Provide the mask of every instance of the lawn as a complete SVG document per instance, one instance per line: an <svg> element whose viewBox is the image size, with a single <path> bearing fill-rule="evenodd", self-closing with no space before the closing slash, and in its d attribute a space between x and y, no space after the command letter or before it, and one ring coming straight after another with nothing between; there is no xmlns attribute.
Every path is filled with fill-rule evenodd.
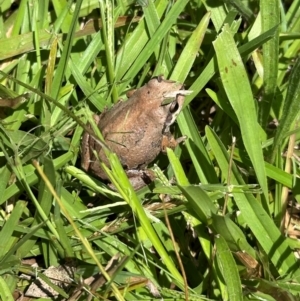
<svg viewBox="0 0 300 301"><path fill-rule="evenodd" d="M298 262L300 197L299 164L300 61L297 57L300 49L300 1L200 0L116 0L2 0L0 6L0 300L111 300L276 300L281 301L300 300L300 271ZM110 140L98 130L92 115L116 111L121 101L131 103L130 92L136 88L136 93L154 77L160 83L162 77L184 85L186 91L182 109L176 102L160 104L157 108L176 108L180 113L170 128L175 138L186 137L174 148L167 147L157 156L144 144L149 160L147 167L156 179L140 189L135 189L129 180L129 172L124 158L111 149L118 138ZM152 144L158 143L169 127L166 121L148 118L137 122L131 106L124 105L126 109L109 120L110 132L123 139L126 133L116 129L123 119L134 123L134 129L142 128ZM82 140L84 132L89 133L96 147L91 150L92 160L105 177L82 167L81 160L85 158ZM145 101L135 108L137 113L156 111L148 104L153 99L145 95ZM130 153L140 168L139 172L147 172L139 152ZM155 140L149 133L157 126L164 126ZM168 88L163 97L174 100Z"/></svg>

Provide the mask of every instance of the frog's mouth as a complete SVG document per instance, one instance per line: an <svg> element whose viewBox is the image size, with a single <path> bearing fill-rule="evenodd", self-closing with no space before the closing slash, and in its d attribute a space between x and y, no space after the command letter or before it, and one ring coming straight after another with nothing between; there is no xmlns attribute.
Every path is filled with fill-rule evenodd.
<svg viewBox="0 0 300 301"><path fill-rule="evenodd" d="M178 95L182 95L184 96L189 95L194 92L190 90L174 90L176 91L167 92L164 94L163 95L164 99L161 104L162 106L167 105L174 101L174 98L178 97L176 96Z"/></svg>

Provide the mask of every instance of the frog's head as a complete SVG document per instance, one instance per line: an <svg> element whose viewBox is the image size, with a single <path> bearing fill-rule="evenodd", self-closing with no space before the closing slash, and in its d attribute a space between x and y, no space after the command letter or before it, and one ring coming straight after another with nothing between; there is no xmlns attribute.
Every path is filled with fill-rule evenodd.
<svg viewBox="0 0 300 301"><path fill-rule="evenodd" d="M169 127L170 125L174 123L178 115L181 111L184 103L185 95L188 95L192 93L192 91L184 90L184 85L178 82L170 80L165 80L162 76L158 76L153 78L144 86L148 88L149 99L153 103L157 105L155 106L162 108L165 115L165 127Z"/></svg>

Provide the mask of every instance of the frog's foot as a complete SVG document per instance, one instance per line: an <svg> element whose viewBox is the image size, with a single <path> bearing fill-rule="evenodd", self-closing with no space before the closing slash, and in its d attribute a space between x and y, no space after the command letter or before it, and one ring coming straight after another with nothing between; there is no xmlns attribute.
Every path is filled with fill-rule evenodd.
<svg viewBox="0 0 300 301"><path fill-rule="evenodd" d="M155 173L151 170L137 170L134 169L126 171L126 173L130 182L134 189L136 191L151 183L155 180ZM109 187L114 190L116 191L116 187L112 184L109 184Z"/></svg>
<svg viewBox="0 0 300 301"><path fill-rule="evenodd" d="M168 148L175 149L178 144L184 142L187 138L187 136L183 136L176 139L175 139L173 135L169 134L163 136L161 148L163 153L166 153L166 148Z"/></svg>

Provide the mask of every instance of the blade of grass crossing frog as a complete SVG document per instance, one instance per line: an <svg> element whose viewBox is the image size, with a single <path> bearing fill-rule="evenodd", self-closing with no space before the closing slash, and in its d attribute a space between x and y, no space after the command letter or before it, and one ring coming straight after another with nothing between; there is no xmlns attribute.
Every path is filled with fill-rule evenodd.
<svg viewBox="0 0 300 301"><path fill-rule="evenodd" d="M198 54L205 34L210 20L210 14L208 11L199 23L197 27L193 32L185 46L175 67L171 75L171 79L179 81L183 83L190 72L193 65L197 55Z"/></svg>
<svg viewBox="0 0 300 301"><path fill-rule="evenodd" d="M15 98L19 96L15 91L11 90L5 86L1 84L0 85L0 95L1 99L4 98Z"/></svg>
<svg viewBox="0 0 300 301"><path fill-rule="evenodd" d="M216 254L218 266L221 273L223 277L222 277L226 284L228 296L228 300L233 301L243 301L243 295L241 282L235 261L229 248L225 240L222 236L215 237L216 249ZM223 296L223 300L227 300L227 296Z"/></svg>
<svg viewBox="0 0 300 301"><path fill-rule="evenodd" d="M268 188L266 175L265 171L263 154L260 140L257 136L259 129L253 96L250 85L244 65L234 41L232 34L228 25L225 25L221 33L213 43L216 53L219 68L222 82L226 93L239 121L240 128L244 144L250 158L260 185L267 201L268 198ZM239 79L238 85L237 83L237 79Z"/></svg>
<svg viewBox="0 0 300 301"><path fill-rule="evenodd" d="M256 238L274 265L280 275L287 278L292 276L295 277L300 277L300 272L296 265L297 265L294 255L288 244L287 240L283 237L273 221L252 194L246 194L238 193L234 195L234 199L246 222ZM206 129L206 136L223 175L226 177L229 166L229 156L226 149L215 133L208 127ZM231 183L234 185L243 185L245 184L241 175L234 164L232 166Z"/></svg>
<svg viewBox="0 0 300 301"><path fill-rule="evenodd" d="M130 183L126 174L116 154L107 151L106 154L110 164L111 170L107 168L104 164L101 164L102 168L104 169L108 176L111 181L119 191L123 198L128 204L136 215L142 227L146 234L158 253L161 257L162 262L166 265L168 269L173 276L176 283L179 287L183 289L183 280L174 263L169 256L153 228L146 214L142 205Z"/></svg>
<svg viewBox="0 0 300 301"><path fill-rule="evenodd" d="M115 192L110 189L100 181L96 180L97 179L92 178L86 174L80 169L77 168L73 166L66 166L64 170L69 174L74 177L76 178L83 183L83 184L96 192L101 194L115 202L119 202L121 201L120 196L117 192ZM73 201L70 199L71 202L68 204L72 204ZM68 198L66 198L66 202L68 202ZM80 210L84 210L83 208Z"/></svg>
<svg viewBox="0 0 300 301"><path fill-rule="evenodd" d="M0 84L0 107L7 107L15 109L16 108L21 104L23 103L27 96L29 96L29 94L18 95L14 92L8 89Z"/></svg>

